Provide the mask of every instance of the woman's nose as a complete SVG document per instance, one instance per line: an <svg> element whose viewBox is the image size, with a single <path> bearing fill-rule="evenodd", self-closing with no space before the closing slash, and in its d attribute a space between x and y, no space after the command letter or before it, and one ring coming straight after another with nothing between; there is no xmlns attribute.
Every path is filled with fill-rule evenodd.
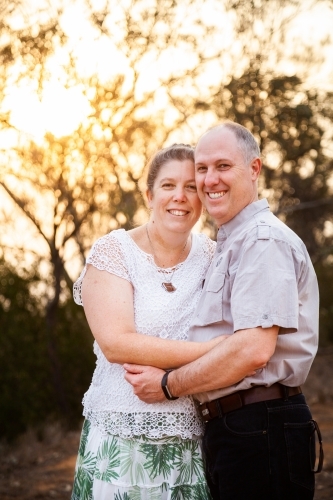
<svg viewBox="0 0 333 500"><path fill-rule="evenodd" d="M185 189L182 187L178 187L180 188L176 188L173 198L174 200L179 202L180 201L184 201L186 200L186 196Z"/></svg>

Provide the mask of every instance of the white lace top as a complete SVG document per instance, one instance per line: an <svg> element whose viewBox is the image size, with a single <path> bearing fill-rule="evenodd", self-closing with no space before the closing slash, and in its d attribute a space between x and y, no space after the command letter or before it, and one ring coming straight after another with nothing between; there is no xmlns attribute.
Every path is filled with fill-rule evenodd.
<svg viewBox="0 0 333 500"><path fill-rule="evenodd" d="M99 239L93 246L87 260L87 264L91 264L99 270L105 270L129 281L134 288L134 312L136 331L151 336L174 339L186 340L190 321L202 289L202 283L215 249L215 243L203 234L193 234L191 250L186 260L174 268L164 270L164 275L156 265L152 256L141 250L124 229L114 231ZM153 404L147 404L139 400L133 393L131 385L124 379L124 370L121 365L108 362L95 340L94 347L97 360L91 384L83 399L84 416L104 433L128 437L143 435L153 438L176 435L186 438L202 434L202 426L191 397L183 397L176 400ZM74 286L74 301L82 306L81 290L82 282L86 271L86 266ZM177 290L172 293L166 292L161 285L163 281L168 281L168 276L175 270L171 280Z"/></svg>

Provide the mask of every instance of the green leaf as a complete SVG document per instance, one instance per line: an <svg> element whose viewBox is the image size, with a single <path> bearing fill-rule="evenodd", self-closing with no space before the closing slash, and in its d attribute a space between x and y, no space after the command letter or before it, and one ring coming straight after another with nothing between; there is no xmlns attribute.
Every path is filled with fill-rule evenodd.
<svg viewBox="0 0 333 500"><path fill-rule="evenodd" d="M119 473L115 469L119 467L120 462L119 455L119 449L118 440L115 436L110 436L105 439L102 444L99 448L97 456L96 471L95 476L99 479L104 481L111 482L111 478L115 479L119 477Z"/></svg>

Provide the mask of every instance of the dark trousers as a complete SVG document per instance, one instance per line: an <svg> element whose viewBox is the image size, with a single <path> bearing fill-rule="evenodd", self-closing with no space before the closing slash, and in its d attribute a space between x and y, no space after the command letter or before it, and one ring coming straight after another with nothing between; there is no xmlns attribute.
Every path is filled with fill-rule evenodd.
<svg viewBox="0 0 333 500"><path fill-rule="evenodd" d="M314 430L311 413L301 393L286 400L281 399L251 404L229 413L220 418L216 418L207 423L203 440L203 449L206 457L207 479L214 500L312 500L314 495L314 475L312 471L315 459Z"/></svg>

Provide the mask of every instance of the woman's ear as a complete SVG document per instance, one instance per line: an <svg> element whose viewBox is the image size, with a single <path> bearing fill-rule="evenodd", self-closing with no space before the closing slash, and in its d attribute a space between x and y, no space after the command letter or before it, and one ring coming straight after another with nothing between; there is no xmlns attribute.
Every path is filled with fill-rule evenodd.
<svg viewBox="0 0 333 500"><path fill-rule="evenodd" d="M148 208L152 209L152 194L150 190L148 188L146 191L146 195L148 203Z"/></svg>

